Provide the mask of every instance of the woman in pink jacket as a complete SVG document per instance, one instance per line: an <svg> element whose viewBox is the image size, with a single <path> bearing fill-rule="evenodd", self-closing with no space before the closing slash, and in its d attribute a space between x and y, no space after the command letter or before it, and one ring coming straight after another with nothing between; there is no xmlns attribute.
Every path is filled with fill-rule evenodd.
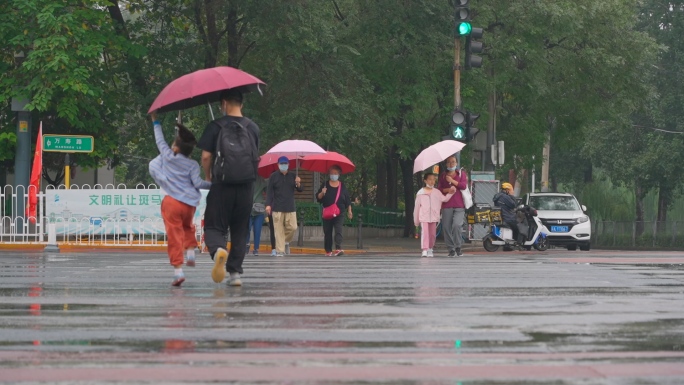
<svg viewBox="0 0 684 385"><path fill-rule="evenodd" d="M449 193L445 196L439 189L435 188L435 183L437 179L437 173L433 173L434 169L424 175L424 179L425 187L418 192L416 198L414 212L414 222L415 226L421 225L421 244L422 252L421 257L434 257L433 250L436 238L436 226L440 219L440 212L443 202L449 201L456 191L456 188L452 186Z"/></svg>

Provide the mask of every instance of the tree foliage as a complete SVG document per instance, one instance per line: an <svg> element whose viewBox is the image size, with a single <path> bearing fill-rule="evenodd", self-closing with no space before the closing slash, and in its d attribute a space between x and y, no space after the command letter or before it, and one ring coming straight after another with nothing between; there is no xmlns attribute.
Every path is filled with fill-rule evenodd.
<svg viewBox="0 0 684 385"><path fill-rule="evenodd" d="M146 165L156 152L146 111L158 92L173 79L198 69L226 65L242 68L268 83L263 96L248 94L244 111L262 127L262 152L281 140L294 138L311 139L328 149L344 153L357 163L358 173L347 177L357 196L396 207L411 208L416 185L411 165L419 151L445 135L453 105L454 2L377 0L285 1L247 0L109 0L9 0L0 5L0 105L6 106L13 96L28 96L35 121L44 120L44 132L95 134L96 153L74 157L78 165L94 167L105 162L120 167L119 176L129 182L150 182ZM477 126L484 132L489 120L497 118L497 139L506 141L507 168L527 169L541 165L543 144L551 137L551 176L560 183L580 186L591 180L591 170L599 166L614 182L643 192L656 188L663 193L663 207L669 206L683 184L675 166L681 163L682 136L675 139L651 128L684 131L681 87L682 73L682 3L662 0L581 0L533 1L483 0L471 3L475 26L485 27L484 67L462 73L463 106L482 115ZM198 136L211 117L207 106L184 111L183 120ZM11 151L13 122L9 112L0 114L0 146ZM176 114L161 116L169 139ZM496 99L495 116L488 116L489 101ZM24 61L14 59L17 52L24 52ZM46 162L58 169L60 159Z"/></svg>

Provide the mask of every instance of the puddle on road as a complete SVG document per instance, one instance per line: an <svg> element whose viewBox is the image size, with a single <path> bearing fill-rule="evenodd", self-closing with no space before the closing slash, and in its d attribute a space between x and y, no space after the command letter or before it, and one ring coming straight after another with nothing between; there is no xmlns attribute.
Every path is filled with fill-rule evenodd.
<svg viewBox="0 0 684 385"><path fill-rule="evenodd" d="M87 304L41 304L41 312L54 311L60 311L62 312L68 310L68 311L91 310L100 308L111 307L107 305ZM30 305L24 304L0 304L0 314L5 313L9 313L17 311L25 312Z"/></svg>
<svg viewBox="0 0 684 385"><path fill-rule="evenodd" d="M524 333L532 339L522 345L533 345L542 343L552 348L565 349L571 346L576 347L588 346L599 347L614 351L684 351L684 319L663 319L658 321L630 323L619 325L612 331L588 334L571 334L532 332Z"/></svg>
<svg viewBox="0 0 684 385"><path fill-rule="evenodd" d="M94 349L115 350L121 349L136 352L191 351L240 350L261 350L266 349L291 350L308 349L306 350L353 349L416 349L453 350L454 341L418 342L377 342L355 341L272 341L266 340L244 341L218 340L203 340L197 341L177 339L162 340L135 341L129 340L73 340L41 341L37 343L33 341L0 342L0 346L6 347L45 346L57 346L61 347L78 346L87 346Z"/></svg>

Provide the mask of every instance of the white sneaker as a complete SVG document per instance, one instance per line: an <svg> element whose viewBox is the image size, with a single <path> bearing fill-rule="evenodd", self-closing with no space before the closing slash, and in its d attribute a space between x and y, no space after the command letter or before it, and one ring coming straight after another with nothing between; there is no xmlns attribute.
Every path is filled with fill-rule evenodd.
<svg viewBox="0 0 684 385"><path fill-rule="evenodd" d="M277 254L275 249L272 249L271 256L274 256L275 258L276 254Z"/></svg>
<svg viewBox="0 0 684 385"><path fill-rule="evenodd" d="M239 273L235 272L231 272L230 274L229 283L230 286L242 286L241 278Z"/></svg>
<svg viewBox="0 0 684 385"><path fill-rule="evenodd" d="M433 249L428 249L427 253L427 257L430 258L434 257Z"/></svg>
<svg viewBox="0 0 684 385"><path fill-rule="evenodd" d="M428 252L427 250L423 250L421 254L422 259L423 258L428 257Z"/></svg>
<svg viewBox="0 0 684 385"><path fill-rule="evenodd" d="M287 243L285 245L285 255L290 255L290 245L291 244Z"/></svg>

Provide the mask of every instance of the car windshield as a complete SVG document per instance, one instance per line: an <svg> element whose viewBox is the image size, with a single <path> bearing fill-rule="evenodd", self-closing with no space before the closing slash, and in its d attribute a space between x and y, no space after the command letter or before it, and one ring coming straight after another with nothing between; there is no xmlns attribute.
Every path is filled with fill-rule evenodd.
<svg viewBox="0 0 684 385"><path fill-rule="evenodd" d="M576 211L580 210L579 206L575 198L571 196L531 196L530 199L530 205L538 210L572 211Z"/></svg>

